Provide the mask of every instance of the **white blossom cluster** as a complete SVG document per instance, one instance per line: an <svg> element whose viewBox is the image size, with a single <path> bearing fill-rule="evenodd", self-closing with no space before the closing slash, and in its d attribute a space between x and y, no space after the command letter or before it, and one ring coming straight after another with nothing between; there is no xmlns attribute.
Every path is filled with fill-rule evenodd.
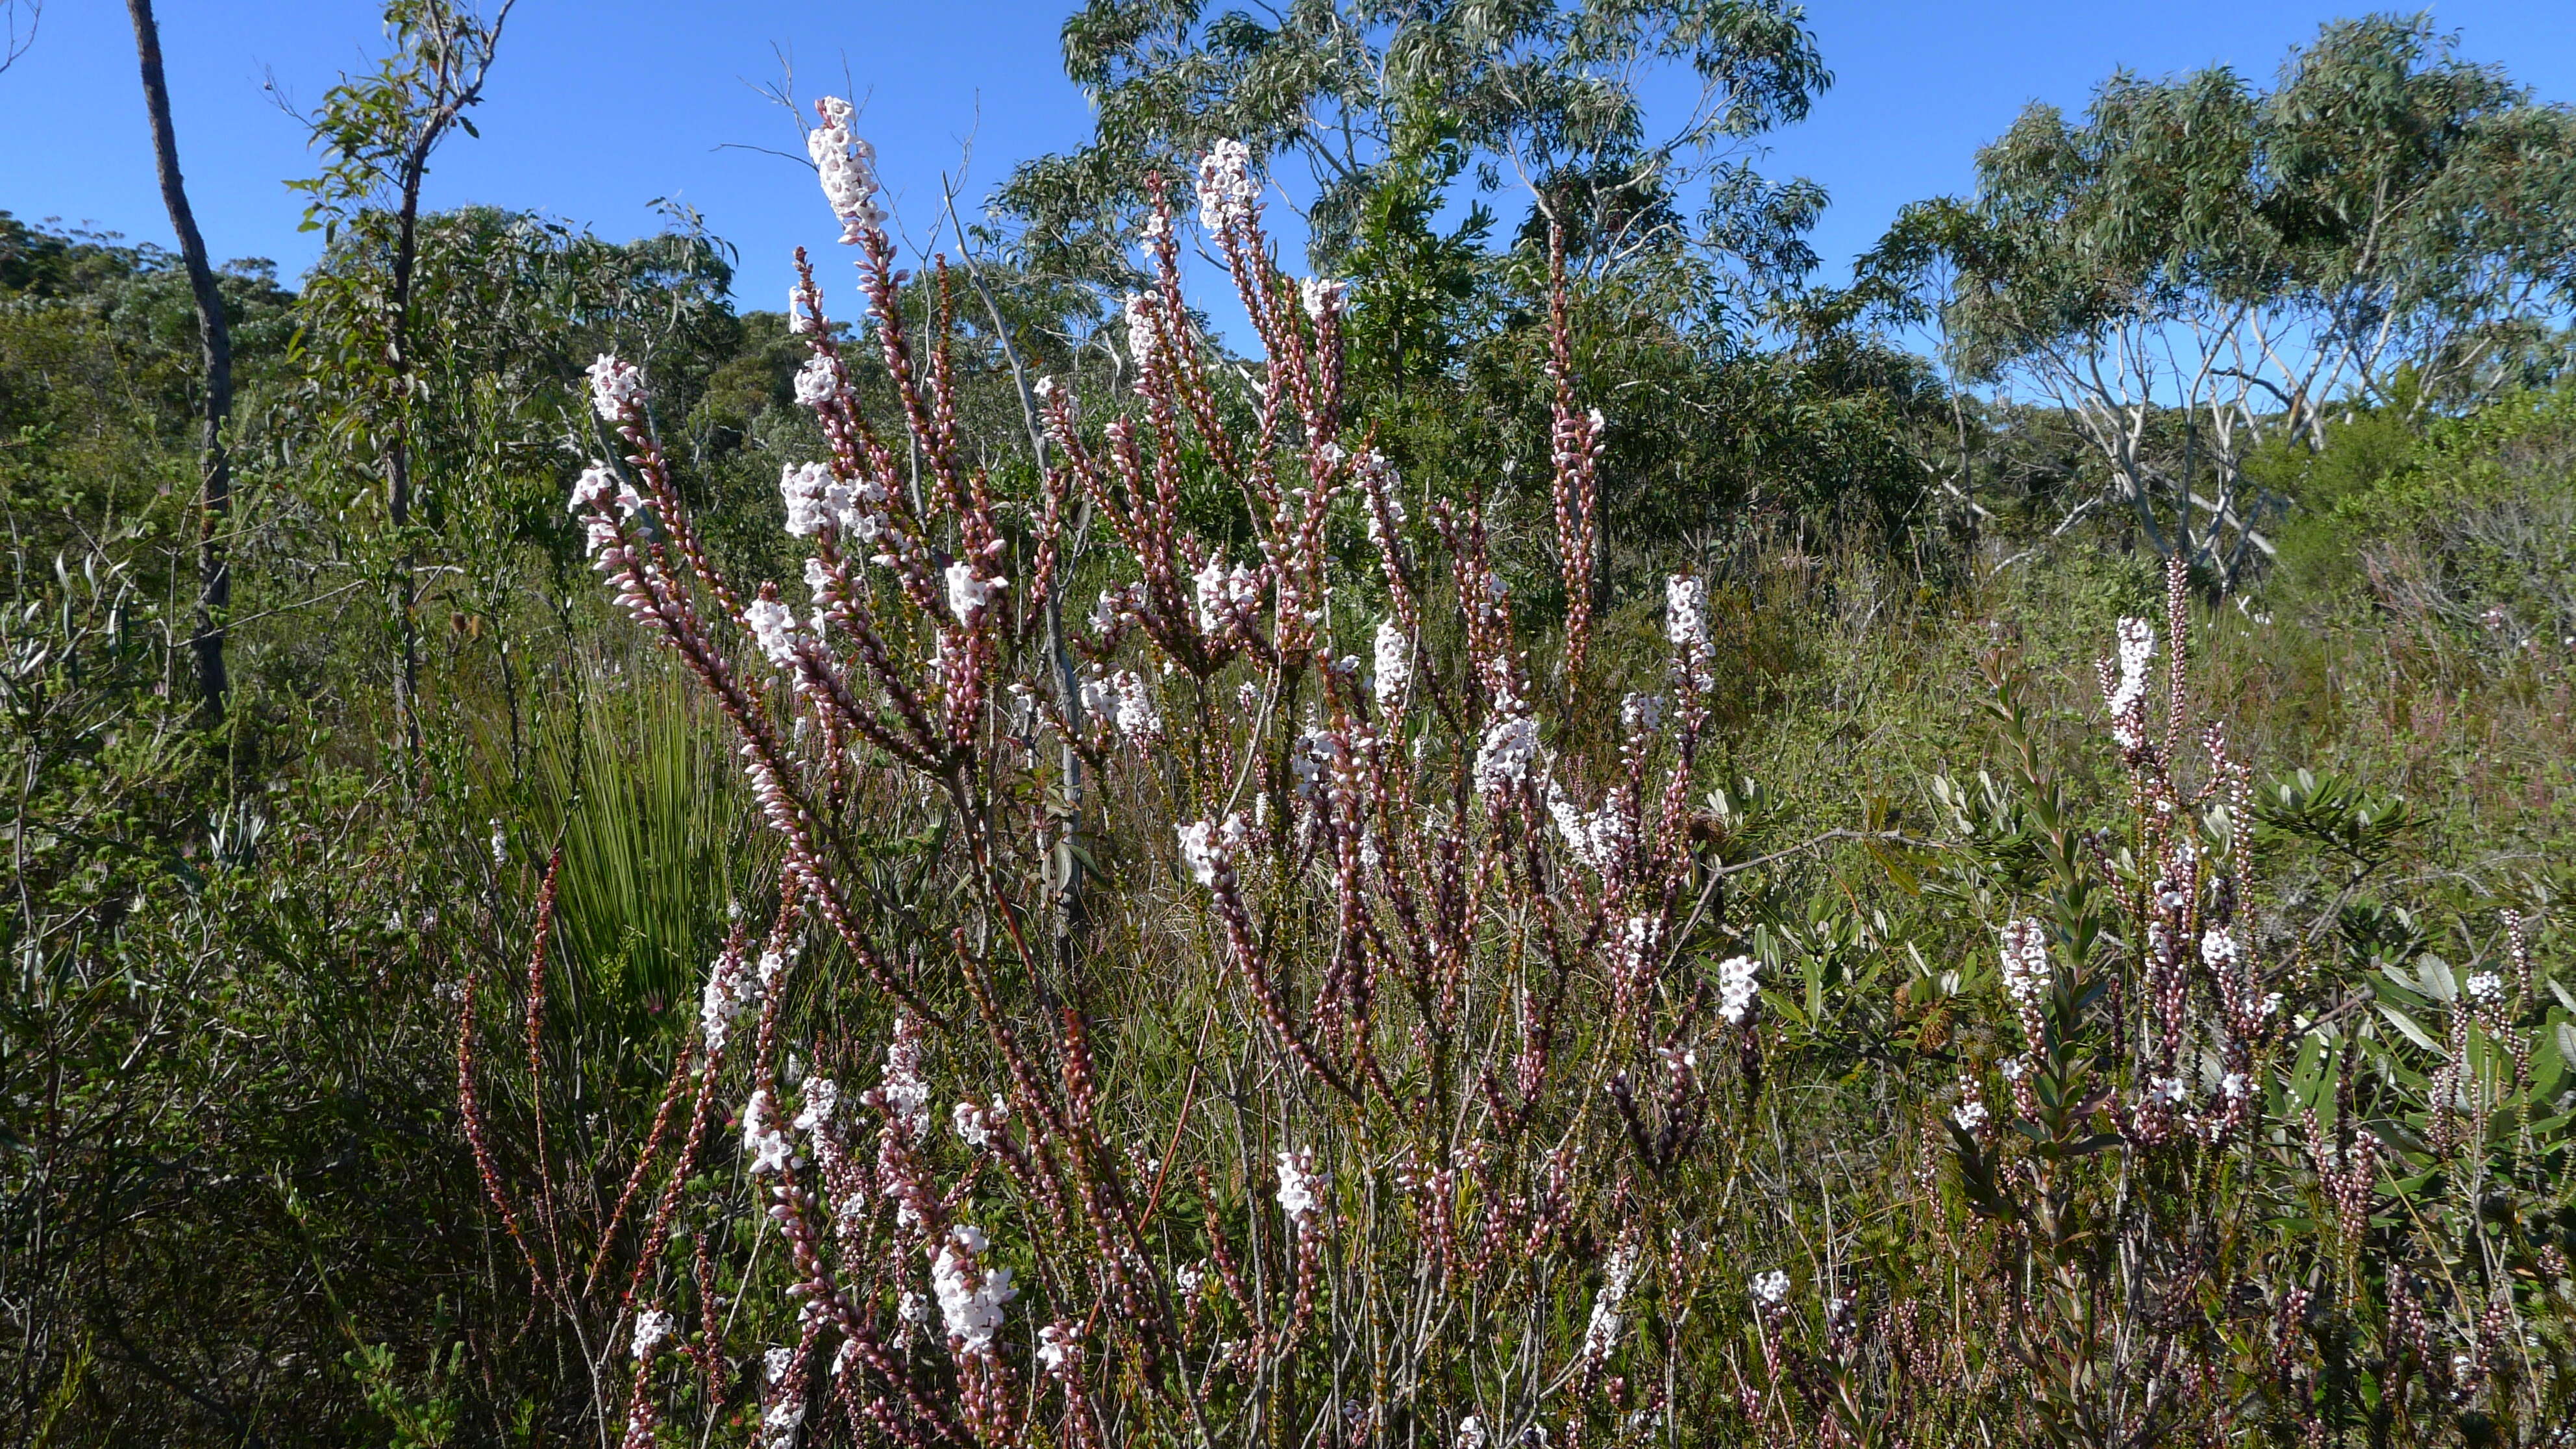
<svg viewBox="0 0 2576 1449"><path fill-rule="evenodd" d="M816 354L801 366L793 381L794 396L799 404L810 408L820 406L830 401L837 395L840 385L840 374L837 362L831 356Z"/></svg>
<svg viewBox="0 0 2576 1449"><path fill-rule="evenodd" d="M2156 640L2153 626L2142 618L2122 617L2115 630L2118 653L2118 677L2107 698L2115 740L2125 749L2137 749L2144 741L2143 707L2147 666L2155 654Z"/></svg>
<svg viewBox="0 0 2576 1449"><path fill-rule="evenodd" d="M2179 914L2188 908L2191 898L2181 883L2169 877L2162 877L2155 884L2156 905L2162 911ZM2190 840L2177 841L2178 853L2190 859L2195 848Z"/></svg>
<svg viewBox="0 0 2576 1449"><path fill-rule="evenodd" d="M1161 737L1164 722L1148 682L1135 671L1122 669L1100 678L1085 681L1081 687L1081 701L1087 716L1108 719L1121 737L1147 744Z"/></svg>
<svg viewBox="0 0 2576 1449"><path fill-rule="evenodd" d="M1672 575L1667 578L1666 632L1669 643L1685 648L1705 647L1709 640L1706 611L1706 592L1704 581L1684 575Z"/></svg>
<svg viewBox="0 0 2576 1449"><path fill-rule="evenodd" d="M1222 559L1211 559L1194 576L1197 618L1201 631L1212 637L1228 631L1257 605L1260 593L1260 574L1246 566L1236 565L1229 569Z"/></svg>
<svg viewBox="0 0 2576 1449"><path fill-rule="evenodd" d="M2501 1001L2504 993L2504 983L2500 974L2492 971L2481 971L2471 974L2467 979L2465 985L2468 996L2478 1004L2491 1004Z"/></svg>
<svg viewBox="0 0 2576 1449"><path fill-rule="evenodd" d="M1008 579L981 576L971 564L963 560L949 564L944 573L950 607L959 622L971 625L982 611L989 607L996 595L1007 588Z"/></svg>
<svg viewBox="0 0 2576 1449"><path fill-rule="evenodd" d="M882 486L870 481L847 483L835 476L827 463L785 464L779 486L787 512L786 530L792 537L812 536L828 524L841 536L872 544L888 526L881 507L886 500Z"/></svg>
<svg viewBox="0 0 2576 1449"><path fill-rule="evenodd" d="M647 1308L639 1313L634 1324L632 1340L632 1355L637 1362L645 1361L675 1331L675 1323L671 1314L657 1308Z"/></svg>
<svg viewBox="0 0 2576 1449"><path fill-rule="evenodd" d="M2002 933L2001 960L2003 983L2008 996L2016 1006L2026 1009L2034 1008L2045 992L2052 976L2046 935L2041 923L2035 917L2018 917L2009 922Z"/></svg>
<svg viewBox="0 0 2576 1449"><path fill-rule="evenodd" d="M1789 1276L1780 1269L1771 1269L1754 1274L1749 1283L1750 1293L1758 1306L1764 1308L1778 1308L1786 1302L1790 1284Z"/></svg>
<svg viewBox="0 0 2576 1449"><path fill-rule="evenodd" d="M790 607L772 598L759 598L744 607L744 620L762 654L775 666L785 670L793 666L797 644L802 636L795 613Z"/></svg>
<svg viewBox="0 0 2576 1449"><path fill-rule="evenodd" d="M1320 327L1328 316L1337 315L1342 309L1347 293L1347 281L1317 277L1303 279L1300 283L1300 298L1303 309L1311 320Z"/></svg>
<svg viewBox="0 0 2576 1449"><path fill-rule="evenodd" d="M1150 293L1129 293L1124 298L1123 313L1130 354L1140 373L1150 369L1161 352L1157 299Z"/></svg>
<svg viewBox="0 0 2576 1449"><path fill-rule="evenodd" d="M591 387L594 406L599 418L613 423L621 421L626 412L639 404L642 396L643 380L640 369L609 354L600 354L586 370Z"/></svg>
<svg viewBox="0 0 2576 1449"><path fill-rule="evenodd" d="M932 1093L921 1071L921 1043L919 1026L907 1015L898 1015L886 1052L885 1063L878 1091L885 1113L907 1124L916 1137L927 1136L930 1123L928 1104Z"/></svg>
<svg viewBox="0 0 2576 1449"><path fill-rule="evenodd" d="M931 1271L933 1288L948 1334L961 1345L961 1354L990 1355L995 1334L1003 1322L1004 1305L1017 1296L1008 1267L984 1268L977 1259L990 1246L984 1234L972 1225L953 1225L934 1255Z"/></svg>
<svg viewBox="0 0 2576 1449"><path fill-rule="evenodd" d="M613 501L619 514L630 518L641 509L641 499L606 463L594 460L579 475L572 490L568 510L576 516L586 516L588 552L594 556L615 543L615 527L604 515Z"/></svg>
<svg viewBox="0 0 2576 1449"><path fill-rule="evenodd" d="M743 1149L751 1159L748 1170L756 1175L766 1175L786 1171L794 1159L792 1144L786 1135L771 1123L773 1105L768 1088L758 1088L747 1101L742 1111Z"/></svg>
<svg viewBox="0 0 2576 1449"><path fill-rule="evenodd" d="M1248 224L1258 193L1251 176L1249 148L1236 139L1219 139L1201 161L1197 182L1201 227L1211 236L1221 235L1230 228Z"/></svg>
<svg viewBox="0 0 2576 1449"><path fill-rule="evenodd" d="M1614 946L1620 964L1627 977L1641 981L1647 975L1661 949L1663 933L1661 920L1657 916L1638 914L1627 918Z"/></svg>
<svg viewBox="0 0 2576 1449"><path fill-rule="evenodd" d="M1551 786L1547 805L1555 826L1576 860L1597 873L1607 872L1618 859L1628 840L1628 821L1616 798L1594 811L1585 812Z"/></svg>
<svg viewBox="0 0 2576 1449"><path fill-rule="evenodd" d="M715 959L702 993L700 1027L710 1056L720 1052L725 1045L732 1025L744 1009L757 995L757 987L744 972L739 957L729 952Z"/></svg>
<svg viewBox="0 0 2576 1449"><path fill-rule="evenodd" d="M1105 590L1097 597L1088 621L1095 632L1104 636L1122 625L1137 622L1144 595L1141 583L1120 589Z"/></svg>
<svg viewBox="0 0 2576 1449"><path fill-rule="evenodd" d="M867 232L882 227L887 215L875 200L879 188L873 147L850 130L856 111L844 97L823 97L816 106L824 122L806 136L809 155L817 167L821 187L832 210L844 223L843 243L858 244Z"/></svg>
<svg viewBox="0 0 2576 1449"><path fill-rule="evenodd" d="M1633 1245L1623 1243L1613 1251L1604 1266L1604 1280L1593 1302L1584 1342L1584 1357L1596 1363L1605 1359L1616 1342L1622 1327L1622 1306L1631 1286L1638 1263L1638 1253Z"/></svg>
<svg viewBox="0 0 2576 1449"><path fill-rule="evenodd" d="M1718 968L1720 999L1718 1011L1731 1025L1742 1026L1749 1020L1758 988L1759 961L1750 955L1741 955L1722 961Z"/></svg>
<svg viewBox="0 0 2576 1449"><path fill-rule="evenodd" d="M783 1449L792 1444L805 1416L805 1405L800 1401L781 1398L767 1409L762 1419L763 1443L766 1449Z"/></svg>
<svg viewBox="0 0 2576 1449"><path fill-rule="evenodd" d="M952 1126L957 1135L971 1146L985 1148L992 1145L1011 1116L1011 1111L1005 1099L997 1095L986 1105L979 1105L971 1101L959 1101L952 1110Z"/></svg>
<svg viewBox="0 0 2576 1449"><path fill-rule="evenodd" d="M1313 727L1311 718L1308 731L1299 735L1292 745L1289 755L1289 763L1296 780L1294 792L1302 801L1320 798L1324 790L1327 775L1336 758L1337 750L1333 736Z"/></svg>
<svg viewBox="0 0 2576 1449"><path fill-rule="evenodd" d="M2204 932L2200 945L2200 952L2203 962L2214 971L2226 970L2235 966L2239 960L2240 949L2232 932L2224 928L2213 927Z"/></svg>
<svg viewBox="0 0 2576 1449"><path fill-rule="evenodd" d="M1203 820L1176 827L1182 861L1199 885L1212 888L1232 882L1234 853L1243 845L1247 834L1242 816L1236 812L1221 823Z"/></svg>
<svg viewBox="0 0 2576 1449"><path fill-rule="evenodd" d="M795 335L807 335L819 332L820 328L813 314L819 311L820 300L818 294L800 281L790 286L787 309L789 331Z"/></svg>
<svg viewBox="0 0 2576 1449"><path fill-rule="evenodd" d="M1079 1361L1080 1351L1076 1328L1071 1324L1060 1320L1041 1327L1037 1358L1050 1374L1062 1377L1070 1365Z"/></svg>
<svg viewBox="0 0 2576 1449"><path fill-rule="evenodd" d="M1512 702L1513 707L1501 713L1488 724L1473 768L1479 791L1492 794L1526 782L1541 750L1536 719Z"/></svg>
<svg viewBox="0 0 2576 1449"><path fill-rule="evenodd" d="M1685 575L1672 575L1667 578L1666 601L1666 635L1676 654L1675 665L1678 676L1692 691L1705 690L1712 684L1710 665L1712 653L1708 629L1706 586L1702 580Z"/></svg>
<svg viewBox="0 0 2576 1449"><path fill-rule="evenodd" d="M1309 1230L1320 1207L1326 1178L1314 1168L1312 1149L1281 1150L1277 1155L1277 1199L1284 1213L1302 1231Z"/></svg>
<svg viewBox="0 0 2576 1449"><path fill-rule="evenodd" d="M1963 1129L1974 1132L1990 1121L1990 1113L1973 1083L1963 1080L1960 1086L1960 1100L1952 1115L1954 1121Z"/></svg>
<svg viewBox="0 0 2576 1449"><path fill-rule="evenodd" d="M1621 709L1622 731L1631 736L1650 734L1659 728L1662 720L1664 700L1660 694L1631 692L1624 696Z"/></svg>
<svg viewBox="0 0 2576 1449"><path fill-rule="evenodd" d="M830 1078L817 1076L808 1079L802 1088L800 1110L791 1124L798 1131L819 1135L829 1126L837 1110L840 1092L838 1084Z"/></svg>
<svg viewBox="0 0 2576 1449"><path fill-rule="evenodd" d="M1392 708L1401 704L1409 690L1412 674L1411 645L1404 632L1393 619L1378 623L1374 636L1372 690L1380 707Z"/></svg>
<svg viewBox="0 0 2576 1449"><path fill-rule="evenodd" d="M1373 544L1385 544L1388 525L1400 531L1410 519L1401 497L1394 491L1398 480L1395 469L1382 453L1373 450L1366 455L1363 464L1365 473L1375 475L1380 481L1386 518L1381 520L1377 507L1369 508L1366 520L1367 535Z"/></svg>

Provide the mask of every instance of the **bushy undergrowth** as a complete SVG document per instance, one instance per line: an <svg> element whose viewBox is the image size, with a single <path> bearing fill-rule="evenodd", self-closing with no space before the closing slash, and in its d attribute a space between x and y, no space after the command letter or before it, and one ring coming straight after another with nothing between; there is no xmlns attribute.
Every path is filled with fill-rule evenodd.
<svg viewBox="0 0 2576 1449"><path fill-rule="evenodd" d="M152 436L100 430L75 465L6 453L18 550L3 638L13 771L6 1272L12 1433L27 1442L938 1442L1243 1445L2565 1443L2576 1402L2567 1139L2576 1054L2562 911L2570 774L2566 394L2499 404L2363 468L2257 592L2215 604L2102 533L1922 545L1769 516L1718 540L1603 539L1589 379L1554 354L1547 479L1491 501L1394 473L1338 390L1339 297L1280 275L1223 163L1203 199L1268 354L1237 380L1186 321L1167 226L1116 387L951 345L958 278L897 279L891 247L843 184L870 322L836 329L804 288L788 360L760 353L715 379L594 369L613 455L583 476L576 518L632 618L542 592L500 650L460 603L422 757L364 704L383 629L304 605L237 632L277 693L222 735L177 700L176 503L57 488L151 476ZM784 461L790 538L744 479ZM529 523L514 572L542 591L552 535ZM1044 467L1006 457L1021 381Z"/></svg>
<svg viewBox="0 0 2576 1449"><path fill-rule="evenodd" d="M631 451L575 488L599 570L721 708L784 857L771 908L749 910L714 963L652 1129L630 1166L493 1150L477 1109L472 982L460 1078L487 1191L538 1298L578 1330L633 1445L703 1433L1005 1443L2036 1442L2558 1440L2571 1406L2565 1164L2571 999L2547 969L2546 886L2527 872L2406 908L2364 894L2420 814L2337 773L2257 780L2194 659L2191 589L2176 566L2149 617L2118 617L2112 654L2044 720L2012 637L1972 647L1988 769L1925 779L1825 832L1713 768L1721 705L1759 718L1766 690L1810 687L1854 637L1924 624L1858 568L1793 642L1761 593L1729 602L1689 572L1669 578L1653 638L1593 626L1598 416L1578 409L1559 322L1552 553L1568 612L1544 657L1525 646L1476 501L1418 500L1340 417L1338 289L1273 271L1237 157L1203 168L1199 202L1268 352L1250 425L1227 415L1187 328L1166 211L1156 287L1128 303L1137 377L1101 418L1041 379L1046 485L1016 517L956 441L940 318L907 320L865 190L835 183L916 472L871 428L810 281L795 323L814 348L798 384L831 449L782 479L811 614L709 562L648 426L642 374L608 357L591 371L598 409ZM594 1237L560 1238L555 1173L628 1184ZM1768 741L1812 772L1868 751L1847 727ZM1237 495L1247 541L1194 527L1183 497L1214 482ZM538 1092L543 936L522 998ZM1864 669L1844 706L1856 724L1884 694ZM1099 594L1087 624L1062 618L1073 582Z"/></svg>

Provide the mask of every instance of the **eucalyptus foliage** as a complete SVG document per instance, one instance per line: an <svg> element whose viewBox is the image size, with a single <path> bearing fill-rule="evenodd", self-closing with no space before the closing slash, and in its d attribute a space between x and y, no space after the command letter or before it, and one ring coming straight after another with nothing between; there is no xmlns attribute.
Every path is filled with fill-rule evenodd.
<svg viewBox="0 0 2576 1449"><path fill-rule="evenodd" d="M2101 84L2081 121L2036 104L1979 156L1977 192L1909 206L1864 265L1864 283L1917 319L1937 309L1956 363L1967 378L2027 386L2070 413L2109 469L2115 495L2153 546L2239 577L2250 557L2274 551L2261 525L2276 501L2244 487L2244 458L2275 434L2318 447L2337 408L2403 397L2410 408L2463 404L2510 380L2531 343L2576 317L2576 110L2539 102L2499 68L2468 63L2425 17L2376 16L2327 24L2264 91L2222 66L2156 81L2121 72ZM2157 437L2172 414L2182 438Z"/></svg>

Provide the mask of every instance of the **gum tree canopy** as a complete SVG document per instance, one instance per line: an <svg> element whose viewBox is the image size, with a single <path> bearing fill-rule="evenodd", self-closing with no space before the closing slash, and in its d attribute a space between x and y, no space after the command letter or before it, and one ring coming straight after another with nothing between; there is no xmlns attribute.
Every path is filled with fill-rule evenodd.
<svg viewBox="0 0 2576 1449"><path fill-rule="evenodd" d="M2110 468L2113 501L2126 501L2154 546L2233 573L2251 548L2269 551L2240 468L2250 449L2274 434L2321 446L2329 408L2393 403L2409 411L2473 399L2514 378L2576 303L2576 111L2540 103L2498 69L2469 63L2422 17L2375 17L2329 23L2264 92L2222 67L2155 81L2118 73L2102 84L2080 123L2038 104L1979 156L1977 193L1909 206L1863 268L1919 317L1937 316L1965 376L2030 386L2064 408Z"/></svg>
<svg viewBox="0 0 2576 1449"><path fill-rule="evenodd" d="M1298 0L1273 10L1227 9L1210 17L1196 0L1090 0L1062 30L1067 73L1093 97L1099 122L1089 146L1022 164L1003 188L1002 204L1025 221L1031 250L1098 275L1118 269L1124 224L1137 215L1147 170L1184 175L1217 138L1241 139L1274 171L1301 161L1312 177L1306 207L1318 260L1338 255L1364 226L1372 197L1415 180L1434 151L1444 180L1472 166L1480 192L1499 190L1508 171L1543 197L1558 196L1579 179L1589 207L1634 218L1673 216L1656 202L1705 177L1714 207L1741 207L1768 194L1746 186L1739 144L1801 117L1829 80L1800 7L1770 0ZM1650 71L1685 67L1698 83L1685 112L1651 122L1638 84Z"/></svg>

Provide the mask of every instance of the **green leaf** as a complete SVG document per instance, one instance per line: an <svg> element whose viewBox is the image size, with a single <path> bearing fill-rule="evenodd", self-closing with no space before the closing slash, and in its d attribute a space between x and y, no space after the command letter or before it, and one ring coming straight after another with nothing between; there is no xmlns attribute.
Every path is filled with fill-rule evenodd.
<svg viewBox="0 0 2576 1449"><path fill-rule="evenodd" d="M2429 994L2416 976L2397 962L2383 960L2379 967L2382 977L2410 996L2423 997Z"/></svg>
<svg viewBox="0 0 2576 1449"><path fill-rule="evenodd" d="M2324 1099L2326 1078L2326 1044L2319 1034L2312 1031L2302 1039L2298 1057L2289 1077L2289 1097L2292 1102L2303 1107L2315 1107Z"/></svg>
<svg viewBox="0 0 2576 1449"><path fill-rule="evenodd" d="M2408 1038L2428 1051L2441 1053L2442 1049L2433 1038L2404 1013L2385 1003L2379 1003L2376 1008L2386 1019Z"/></svg>
<svg viewBox="0 0 2576 1449"><path fill-rule="evenodd" d="M2456 972L2447 961L2440 957L2428 953L2419 958L2417 974L2422 990L2428 995L2446 1004L2457 1002L2459 991Z"/></svg>

